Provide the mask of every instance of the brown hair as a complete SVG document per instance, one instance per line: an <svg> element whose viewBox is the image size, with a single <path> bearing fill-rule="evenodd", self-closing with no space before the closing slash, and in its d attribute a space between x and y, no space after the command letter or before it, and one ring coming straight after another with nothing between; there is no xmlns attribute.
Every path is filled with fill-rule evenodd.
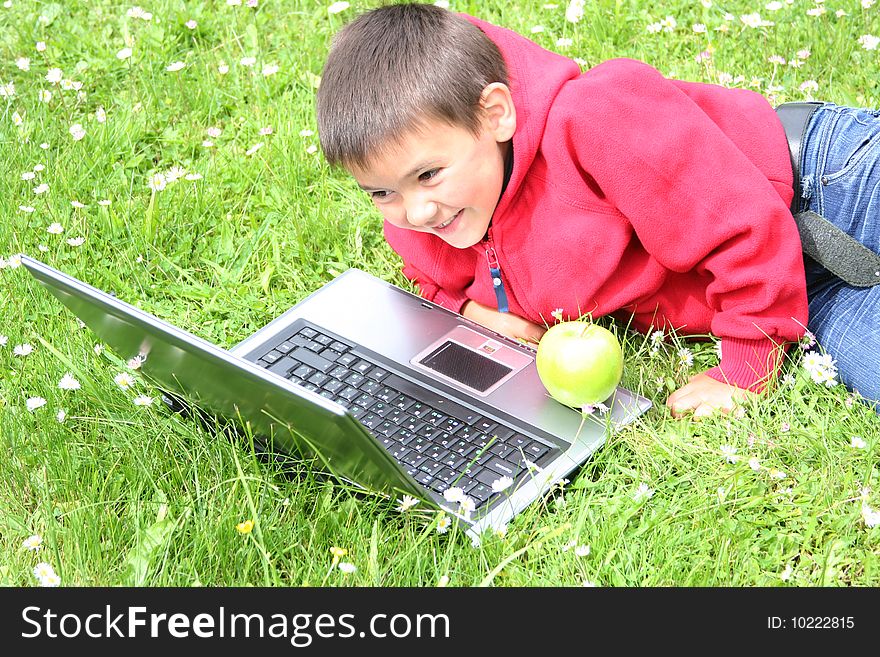
<svg viewBox="0 0 880 657"><path fill-rule="evenodd" d="M322 150L330 165L365 167L376 153L395 144L406 132L423 128L429 120L439 120L465 128L475 135L480 131L481 93L492 82L508 83L506 64L498 48L481 30L464 18L444 9L429 4L398 4L383 7L364 13L342 28L333 39L317 95L317 123Z"/></svg>

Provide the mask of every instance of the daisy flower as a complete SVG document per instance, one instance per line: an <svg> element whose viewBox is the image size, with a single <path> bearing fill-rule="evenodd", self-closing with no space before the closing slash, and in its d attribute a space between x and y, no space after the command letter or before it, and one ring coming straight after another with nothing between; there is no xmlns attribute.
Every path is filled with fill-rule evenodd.
<svg viewBox="0 0 880 657"><path fill-rule="evenodd" d="M31 397L26 400L26 406L28 411L33 412L42 407L46 405L47 400L41 397L37 396L35 397Z"/></svg>
<svg viewBox="0 0 880 657"><path fill-rule="evenodd" d="M722 445L720 448L721 453L729 463L736 463L740 457L736 455L737 449L736 447L729 445Z"/></svg>
<svg viewBox="0 0 880 657"><path fill-rule="evenodd" d="M445 490L443 494L445 500L452 503L456 503L461 501L464 497L464 493L462 489L456 486L457 487L451 487Z"/></svg>
<svg viewBox="0 0 880 657"><path fill-rule="evenodd" d="M420 500L416 498L409 495L404 495L399 501L398 511L404 512L414 507L418 504Z"/></svg>
<svg viewBox="0 0 880 657"><path fill-rule="evenodd" d="M22 547L27 550L36 551L40 549L42 545L43 540L40 535L35 534L30 536L23 542Z"/></svg>
<svg viewBox="0 0 880 657"><path fill-rule="evenodd" d="M338 1L340 2L335 2L328 6L327 10L329 14L336 14L340 13L344 11L350 7L350 3L345 1Z"/></svg>
<svg viewBox="0 0 880 657"><path fill-rule="evenodd" d="M503 476L493 482L491 487L493 492L497 493L505 490L510 487L513 483L513 479L508 476Z"/></svg>
<svg viewBox="0 0 880 657"><path fill-rule="evenodd" d="M33 347L28 343L22 343L24 344L16 345L13 349L13 354L16 356L23 357L27 356L33 352Z"/></svg>
<svg viewBox="0 0 880 657"><path fill-rule="evenodd" d="M80 384L70 373L66 373L58 383L58 387L63 390L76 390L81 388Z"/></svg>
<svg viewBox="0 0 880 657"><path fill-rule="evenodd" d="M129 373L125 372L120 372L114 377L114 381L121 389L126 390L131 388L134 384L134 379Z"/></svg>
<svg viewBox="0 0 880 657"><path fill-rule="evenodd" d="M651 498L654 494L655 490L651 488L645 483L641 483L637 488L633 495L633 499L637 502L647 499Z"/></svg>

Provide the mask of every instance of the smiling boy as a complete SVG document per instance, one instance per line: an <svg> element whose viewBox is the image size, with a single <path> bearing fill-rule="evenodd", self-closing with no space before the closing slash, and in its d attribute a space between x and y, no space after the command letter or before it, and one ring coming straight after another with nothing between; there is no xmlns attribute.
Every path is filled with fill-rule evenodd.
<svg viewBox="0 0 880 657"><path fill-rule="evenodd" d="M645 63L613 59L583 73L574 61L545 50L514 32L428 5L391 5L359 16L336 35L323 74L317 102L319 137L328 162L346 167L383 215L386 239L404 261L404 274L418 284L421 295L511 337L537 341L557 307L568 317L612 315L647 333L659 329L690 335L714 334L722 339L722 361L671 395L667 403L675 416L731 410L741 398L762 391L778 370L782 350L805 333L808 303L801 245L791 212L793 174L785 132L773 109L762 96L750 91L667 79Z"/></svg>

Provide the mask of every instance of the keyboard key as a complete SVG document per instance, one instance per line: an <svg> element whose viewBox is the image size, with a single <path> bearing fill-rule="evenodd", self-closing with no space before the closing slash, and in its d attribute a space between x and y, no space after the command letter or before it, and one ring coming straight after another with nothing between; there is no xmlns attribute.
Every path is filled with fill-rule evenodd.
<svg viewBox="0 0 880 657"><path fill-rule="evenodd" d="M331 378L321 372L317 372L311 376L307 379L309 382L314 384L320 387L324 385Z"/></svg>
<svg viewBox="0 0 880 657"><path fill-rule="evenodd" d="M375 401L369 408L371 412L381 416L384 418L391 413L393 409L390 405L384 402L380 401Z"/></svg>
<svg viewBox="0 0 880 657"><path fill-rule="evenodd" d="M320 344L324 347L329 346L334 340L328 336L323 334L318 334L312 339L316 342Z"/></svg>
<svg viewBox="0 0 880 657"><path fill-rule="evenodd" d="M333 341L329 346L329 348L335 350L341 354L347 352L350 348L350 346L343 343L339 341Z"/></svg>
<svg viewBox="0 0 880 657"><path fill-rule="evenodd" d="M416 417L423 418L436 410L432 407L420 402L416 402L408 409L410 413Z"/></svg>
<svg viewBox="0 0 880 657"><path fill-rule="evenodd" d="M454 432L456 429L460 428L463 424L461 421L454 418L447 418L438 425L443 429L450 432Z"/></svg>
<svg viewBox="0 0 880 657"><path fill-rule="evenodd" d="M518 467L512 463L498 457L494 457L486 463L486 467L494 471L500 475L506 475L515 478L518 472Z"/></svg>
<svg viewBox="0 0 880 657"><path fill-rule="evenodd" d="M366 393L371 395L375 395L381 390L382 386L377 382L370 380L366 380L363 384L359 386L359 389Z"/></svg>
<svg viewBox="0 0 880 657"><path fill-rule="evenodd" d="M345 353L338 358L336 362L341 365L348 367L354 362L357 361L357 357L350 353Z"/></svg>
<svg viewBox="0 0 880 657"><path fill-rule="evenodd" d="M386 386L375 396L381 400L389 403L398 396L400 393L392 388Z"/></svg>
<svg viewBox="0 0 880 657"><path fill-rule="evenodd" d="M448 416L438 411L434 410L425 417L425 421L435 426L439 426L442 422L448 419Z"/></svg>
<svg viewBox="0 0 880 657"><path fill-rule="evenodd" d="M289 356L324 373L330 371L334 366L333 362L326 359L304 347L299 347L289 354Z"/></svg>
<svg viewBox="0 0 880 657"><path fill-rule="evenodd" d="M288 341L284 341L274 349L284 354L288 353L295 348L296 345Z"/></svg>
<svg viewBox="0 0 880 657"><path fill-rule="evenodd" d="M366 408L370 408L375 402L374 398L368 395L361 393L353 400L355 404L362 406Z"/></svg>
<svg viewBox="0 0 880 657"><path fill-rule="evenodd" d="M408 410L417 403L411 398L401 394L390 402L394 407L404 411Z"/></svg>
<svg viewBox="0 0 880 657"><path fill-rule="evenodd" d="M480 431L490 434L498 427L497 423L490 420L484 418L474 424L473 426Z"/></svg>
<svg viewBox="0 0 880 657"><path fill-rule="evenodd" d="M374 367L366 373L366 376L376 381L381 381L389 375L389 372L379 367Z"/></svg>
<svg viewBox="0 0 880 657"><path fill-rule="evenodd" d="M351 365L351 369L360 374L364 375L373 368L373 365L367 361L363 360L359 360Z"/></svg>
<svg viewBox="0 0 880 657"><path fill-rule="evenodd" d="M486 468L479 473L475 478L478 481L486 485L491 489L493 483L499 480L502 476L490 469Z"/></svg>
<svg viewBox="0 0 880 657"><path fill-rule="evenodd" d="M414 419L406 419L400 423L401 428L405 429L414 433L418 433L426 424L417 419L413 418Z"/></svg>
<svg viewBox="0 0 880 657"><path fill-rule="evenodd" d="M538 442L533 442L523 449L523 453L532 461L536 461L542 457L548 452L550 448Z"/></svg>
<svg viewBox="0 0 880 657"><path fill-rule="evenodd" d="M306 365L301 365L292 370L292 375L298 378L303 379L307 379L313 375L316 371L316 370Z"/></svg>
<svg viewBox="0 0 880 657"><path fill-rule="evenodd" d="M330 348L325 348L320 353L321 357L325 358L331 361L335 361L341 356L340 352L334 350Z"/></svg>
<svg viewBox="0 0 880 657"><path fill-rule="evenodd" d="M428 458L424 455L413 451L406 455L401 461L418 469Z"/></svg>
<svg viewBox="0 0 880 657"><path fill-rule="evenodd" d="M420 467L420 470L430 473L433 476L442 471L444 466L435 462L431 461L430 459L426 459Z"/></svg>
<svg viewBox="0 0 880 657"><path fill-rule="evenodd" d="M492 488L481 483L479 483L469 490L467 494L476 500L478 504L483 503L492 495Z"/></svg>
<svg viewBox="0 0 880 657"><path fill-rule="evenodd" d="M377 425L374 429L374 433L378 435L388 436L392 436L398 431L398 427L392 423L385 421L381 422L383 423Z"/></svg>
<svg viewBox="0 0 880 657"><path fill-rule="evenodd" d="M362 424L368 428L373 429L378 426L382 422L382 418L376 415L371 413L367 413L360 418L359 419Z"/></svg>
<svg viewBox="0 0 880 657"><path fill-rule="evenodd" d="M285 378L288 378L289 371L293 368L298 366L300 364L288 357L284 357L268 368L268 370Z"/></svg>
<svg viewBox="0 0 880 657"><path fill-rule="evenodd" d="M279 360L283 355L282 353L276 350L273 350L263 356L261 360L265 361L266 363L273 364Z"/></svg>
<svg viewBox="0 0 880 657"><path fill-rule="evenodd" d="M434 459L446 466L455 470L459 470L459 468L467 462L465 458L453 453L447 452L447 456L442 459Z"/></svg>
<svg viewBox="0 0 880 657"><path fill-rule="evenodd" d="M337 379L342 380L351 373L346 366L338 365L329 372L329 375Z"/></svg>
<svg viewBox="0 0 880 657"><path fill-rule="evenodd" d="M407 445L417 437L415 434L410 431L401 428L395 436L395 440L404 445Z"/></svg>
<svg viewBox="0 0 880 657"><path fill-rule="evenodd" d="M390 412L386 415L386 419L395 423L398 424L410 417L402 410L396 408L392 408Z"/></svg>
<svg viewBox="0 0 880 657"><path fill-rule="evenodd" d="M488 452L500 458L505 459L515 450L511 447L503 443L499 442L496 442L488 448Z"/></svg>
<svg viewBox="0 0 880 657"><path fill-rule="evenodd" d="M432 445L428 440L421 436L417 436L408 443L408 447L415 450L419 451L426 450Z"/></svg>
<svg viewBox="0 0 880 657"><path fill-rule="evenodd" d="M441 466L441 468L435 476L439 479L451 485L458 479L460 473L456 470L446 467Z"/></svg>
<svg viewBox="0 0 880 657"><path fill-rule="evenodd" d="M350 386L348 386L339 392L339 396L349 401L353 401L362 394L358 389Z"/></svg>
<svg viewBox="0 0 880 657"><path fill-rule="evenodd" d="M440 446L433 445L428 448L427 454L429 458L438 462L443 461L452 453L450 451Z"/></svg>
<svg viewBox="0 0 880 657"><path fill-rule="evenodd" d="M345 387L344 383L335 379L331 379L323 385L323 388L328 391L335 394Z"/></svg>

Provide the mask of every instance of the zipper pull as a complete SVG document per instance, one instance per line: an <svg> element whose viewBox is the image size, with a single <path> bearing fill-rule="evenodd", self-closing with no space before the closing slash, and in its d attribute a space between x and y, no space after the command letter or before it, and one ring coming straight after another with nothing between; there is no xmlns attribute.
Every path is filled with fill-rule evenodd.
<svg viewBox="0 0 880 657"><path fill-rule="evenodd" d="M501 270L494 247L490 246L486 250L486 254L494 291L495 293L499 312L505 313L509 312L508 301L501 274Z"/></svg>

